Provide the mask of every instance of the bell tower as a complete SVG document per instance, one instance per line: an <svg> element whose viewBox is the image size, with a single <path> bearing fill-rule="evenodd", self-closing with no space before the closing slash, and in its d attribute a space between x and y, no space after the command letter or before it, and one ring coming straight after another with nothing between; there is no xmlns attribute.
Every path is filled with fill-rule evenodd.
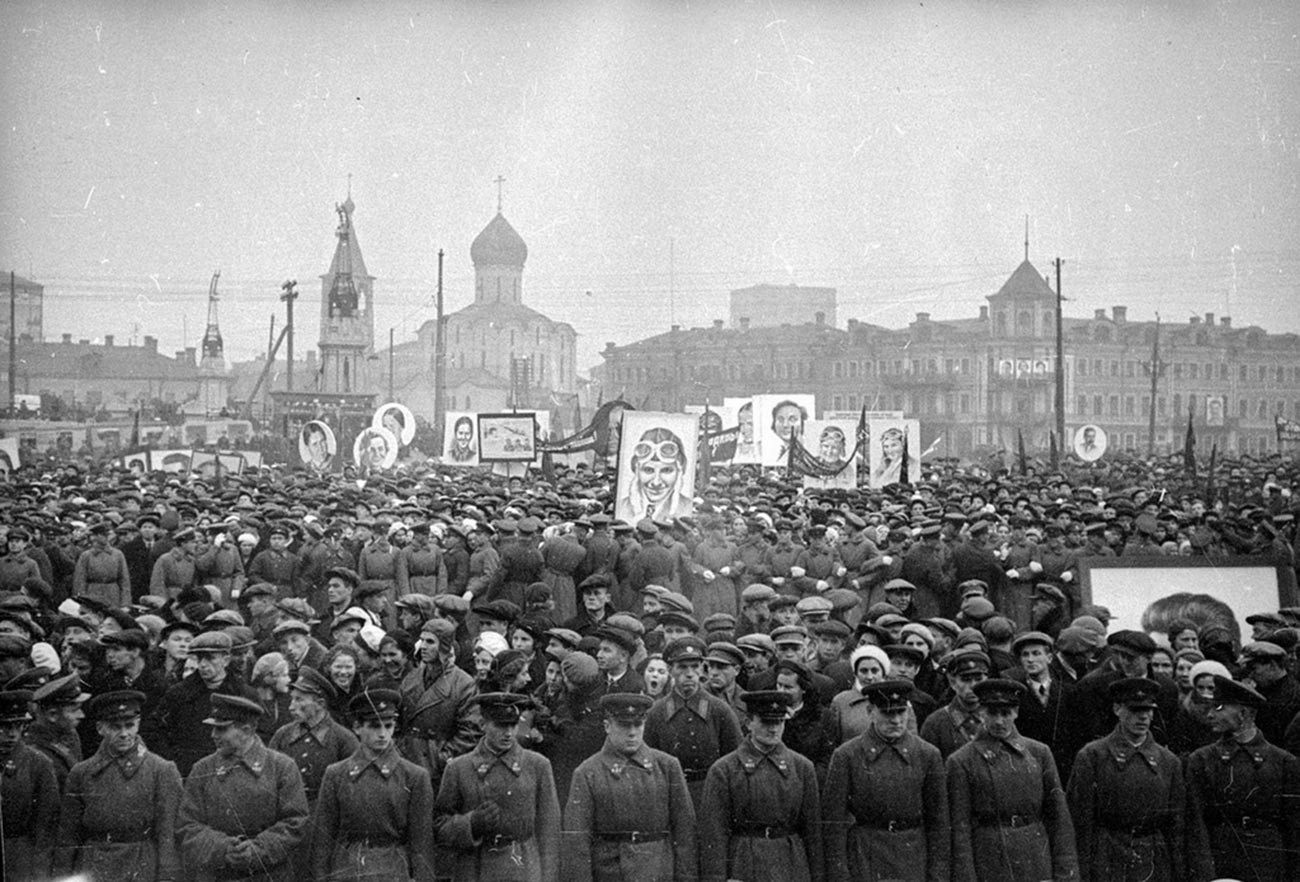
<svg viewBox="0 0 1300 882"><path fill-rule="evenodd" d="M344 203L335 207L339 220L336 232L336 249L328 272L322 276L319 350L321 358L315 387L318 392L341 394L367 393L371 392L368 361L373 354L373 278L367 273L353 223L354 204L349 194Z"/></svg>

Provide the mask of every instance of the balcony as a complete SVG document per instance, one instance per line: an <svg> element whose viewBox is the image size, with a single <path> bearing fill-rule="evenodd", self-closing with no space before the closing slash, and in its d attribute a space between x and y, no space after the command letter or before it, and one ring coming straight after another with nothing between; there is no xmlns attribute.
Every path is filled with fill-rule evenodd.
<svg viewBox="0 0 1300 882"><path fill-rule="evenodd" d="M885 385L895 389L926 389L938 391L949 390L957 388L957 375L935 371L924 371L920 372L906 372L898 374L884 374L879 377Z"/></svg>

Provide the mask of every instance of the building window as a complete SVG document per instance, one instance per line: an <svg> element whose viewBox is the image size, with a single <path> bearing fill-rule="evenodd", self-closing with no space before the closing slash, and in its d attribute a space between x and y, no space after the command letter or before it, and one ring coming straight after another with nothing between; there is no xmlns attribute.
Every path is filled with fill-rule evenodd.
<svg viewBox="0 0 1300 882"><path fill-rule="evenodd" d="M970 374L970 358L963 358L961 361L961 374Z"/></svg>
<svg viewBox="0 0 1300 882"><path fill-rule="evenodd" d="M1182 410L1181 393L1175 393L1172 397L1172 410L1175 416L1180 415Z"/></svg>
<svg viewBox="0 0 1300 882"><path fill-rule="evenodd" d="M1088 400L1086 395L1081 395L1077 397L1076 413L1079 415L1087 415L1087 410Z"/></svg>
<svg viewBox="0 0 1300 882"><path fill-rule="evenodd" d="M1226 381L1229 376L1229 366L1225 363L1220 365L1219 366L1219 379Z"/></svg>
<svg viewBox="0 0 1300 882"><path fill-rule="evenodd" d="M1265 399L1261 399L1258 401L1257 414L1257 419L1264 419L1268 417L1268 404Z"/></svg>
<svg viewBox="0 0 1300 882"><path fill-rule="evenodd" d="M1239 380L1243 381L1247 381L1249 374L1249 370L1248 366L1243 364L1239 368Z"/></svg>
<svg viewBox="0 0 1300 882"><path fill-rule="evenodd" d="M1124 438L1125 450L1133 450L1136 446L1136 437L1134 433L1125 433Z"/></svg>
<svg viewBox="0 0 1300 882"><path fill-rule="evenodd" d="M1166 400L1164 396L1159 396L1157 399L1157 414L1163 417L1166 413Z"/></svg>
<svg viewBox="0 0 1300 882"><path fill-rule="evenodd" d="M1150 396L1143 395L1141 399L1141 412L1144 414L1149 414L1151 402Z"/></svg>
<svg viewBox="0 0 1300 882"><path fill-rule="evenodd" d="M1126 396L1124 403L1124 416L1135 416L1135 400L1133 396Z"/></svg>
<svg viewBox="0 0 1300 882"><path fill-rule="evenodd" d="M1136 363L1132 361L1127 361L1125 364L1125 376L1131 378L1135 376L1136 372Z"/></svg>
<svg viewBox="0 0 1300 882"><path fill-rule="evenodd" d="M1103 414L1103 396L1099 395L1093 395L1093 414L1099 416Z"/></svg>
<svg viewBox="0 0 1300 882"><path fill-rule="evenodd" d="M834 363L833 370L833 375L835 379L843 379L844 367L843 363L838 361ZM835 409L839 409L838 404Z"/></svg>
<svg viewBox="0 0 1300 882"><path fill-rule="evenodd" d="M1112 360L1110 363L1110 375L1113 377L1118 377L1120 374L1120 363L1116 360Z"/></svg>
<svg viewBox="0 0 1300 882"><path fill-rule="evenodd" d="M1088 373L1087 369L1088 365L1086 359L1079 359L1076 372L1079 377L1086 377Z"/></svg>
<svg viewBox="0 0 1300 882"><path fill-rule="evenodd" d="M1191 363L1188 365L1189 369L1189 377L1194 380L1199 378L1199 363Z"/></svg>
<svg viewBox="0 0 1300 882"><path fill-rule="evenodd" d="M1243 419L1248 418L1248 412L1249 410L1248 401L1244 398L1239 401L1239 416Z"/></svg>
<svg viewBox="0 0 1300 882"><path fill-rule="evenodd" d="M1276 369L1276 383L1280 385L1284 384L1286 381L1286 371L1284 367L1278 366Z"/></svg>
<svg viewBox="0 0 1300 882"><path fill-rule="evenodd" d="M971 411L971 396L967 393L962 393L960 396L960 412L963 414L969 414ZM1296 403L1300 406L1300 401Z"/></svg>
<svg viewBox="0 0 1300 882"><path fill-rule="evenodd" d="M1182 363L1174 363L1172 366L1172 375L1173 379L1181 379L1183 374L1183 367Z"/></svg>
<svg viewBox="0 0 1300 882"><path fill-rule="evenodd" d="M838 410L843 410L843 399L841 395L836 395L832 397L832 402L833 409Z"/></svg>

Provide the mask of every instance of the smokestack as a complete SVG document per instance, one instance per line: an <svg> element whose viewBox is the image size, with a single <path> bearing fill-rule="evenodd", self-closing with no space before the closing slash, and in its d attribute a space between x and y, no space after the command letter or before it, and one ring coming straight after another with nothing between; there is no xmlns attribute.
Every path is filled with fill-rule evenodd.
<svg viewBox="0 0 1300 882"><path fill-rule="evenodd" d="M1127 306L1118 305L1112 307L1113 320L1117 323L1124 323L1127 319Z"/></svg>
<svg viewBox="0 0 1300 882"><path fill-rule="evenodd" d="M1094 310L1094 319L1098 320L1102 320L1106 318L1106 312L1104 308L1099 308Z"/></svg>
<svg viewBox="0 0 1300 882"><path fill-rule="evenodd" d="M989 316L988 308L987 304L980 306L979 311L979 319L982 321L987 321Z"/></svg>
<svg viewBox="0 0 1300 882"><path fill-rule="evenodd" d="M62 343L68 345L72 344L72 333L62 333Z"/></svg>
<svg viewBox="0 0 1300 882"><path fill-rule="evenodd" d="M741 316L739 319L740 328L743 330L748 330L750 327L750 317L746 316Z"/></svg>
<svg viewBox="0 0 1300 882"><path fill-rule="evenodd" d="M114 335L106 334L104 337L104 347L113 347L114 343Z"/></svg>
<svg viewBox="0 0 1300 882"><path fill-rule="evenodd" d="M1231 318L1228 316L1224 316L1220 318L1220 326L1224 328L1231 328Z"/></svg>
<svg viewBox="0 0 1300 882"><path fill-rule="evenodd" d="M714 319L712 323L713 329L718 330L722 329L724 324L723 320L719 319Z"/></svg>

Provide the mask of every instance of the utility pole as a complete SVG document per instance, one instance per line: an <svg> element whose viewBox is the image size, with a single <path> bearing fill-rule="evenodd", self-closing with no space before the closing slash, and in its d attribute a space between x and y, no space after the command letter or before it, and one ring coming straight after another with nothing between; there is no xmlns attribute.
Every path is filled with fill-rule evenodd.
<svg viewBox="0 0 1300 882"><path fill-rule="evenodd" d="M1164 374L1167 364L1160 359L1159 348L1160 326L1160 316L1157 312L1154 340L1151 361L1143 363L1144 368L1151 378L1151 385L1149 405L1148 442L1147 457L1154 456L1156 418L1156 399L1158 387L1158 381Z"/></svg>
<svg viewBox="0 0 1300 882"><path fill-rule="evenodd" d="M1056 337L1055 354L1055 403L1056 431L1058 442L1064 450L1065 438L1065 390L1063 344L1063 328L1061 282L1061 270L1063 262L1059 257L1054 260L1056 279L1056 297L1055 320Z"/></svg>
<svg viewBox="0 0 1300 882"><path fill-rule="evenodd" d="M8 417L13 418L16 414L16 371L17 365L16 344L17 340L16 327L16 275L11 269L10 278L9 321L8 408Z"/></svg>
<svg viewBox="0 0 1300 882"><path fill-rule="evenodd" d="M443 272L444 250L438 249L438 270L436 296L436 318L434 364L435 380L434 423L433 430L437 443L437 449L433 452L440 455L444 448L443 434L446 410L445 393L446 351L443 285Z"/></svg>
<svg viewBox="0 0 1300 882"><path fill-rule="evenodd" d="M279 299L286 303L287 311L286 337L287 353L286 390L292 393L294 386L294 302L299 295L296 290L296 280L286 280L281 287L284 292Z"/></svg>
<svg viewBox="0 0 1300 882"><path fill-rule="evenodd" d="M390 327L389 340L388 390L388 401L394 401L394 342L395 328Z"/></svg>

